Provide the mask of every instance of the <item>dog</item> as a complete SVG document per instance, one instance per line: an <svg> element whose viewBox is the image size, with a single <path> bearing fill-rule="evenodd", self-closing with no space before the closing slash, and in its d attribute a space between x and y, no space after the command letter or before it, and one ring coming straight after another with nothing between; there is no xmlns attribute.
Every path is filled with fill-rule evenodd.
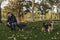
<svg viewBox="0 0 60 40"><path fill-rule="evenodd" d="M48 23L43 23L42 27L43 25L42 30L42 31L46 32L44 31L47 30L49 34L53 29L53 22L52 22L50 23L46 24Z"/></svg>
<svg viewBox="0 0 60 40"><path fill-rule="evenodd" d="M20 22L21 23L17 23L17 27L19 27L23 32L26 26L26 23ZM20 31L20 30L19 29L19 31Z"/></svg>

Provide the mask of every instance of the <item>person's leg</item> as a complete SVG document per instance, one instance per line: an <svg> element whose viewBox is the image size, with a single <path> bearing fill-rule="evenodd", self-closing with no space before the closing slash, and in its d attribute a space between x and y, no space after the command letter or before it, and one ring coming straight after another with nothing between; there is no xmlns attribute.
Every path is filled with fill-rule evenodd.
<svg viewBox="0 0 60 40"><path fill-rule="evenodd" d="M11 30L13 30L13 27L11 23Z"/></svg>
<svg viewBox="0 0 60 40"><path fill-rule="evenodd" d="M16 24L14 23L12 23L12 28L10 29L15 30L16 30Z"/></svg>

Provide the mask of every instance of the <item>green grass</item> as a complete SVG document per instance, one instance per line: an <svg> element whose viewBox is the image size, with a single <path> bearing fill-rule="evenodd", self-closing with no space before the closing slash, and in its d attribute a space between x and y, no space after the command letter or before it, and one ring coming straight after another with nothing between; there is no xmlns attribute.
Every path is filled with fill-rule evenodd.
<svg viewBox="0 0 60 40"><path fill-rule="evenodd" d="M54 30L49 34L46 30L46 32L42 32L41 30L42 26L42 22L33 22L35 23L31 22L30 23L29 22L25 28L25 29L24 33L23 31L19 31L19 28L16 29L16 31L12 31L6 26L4 25L6 24L1 24L0 27L0 40L13 40L13 38L8 38L11 37L12 37L13 33L16 39L17 40L60 40L60 23L59 22L55 22L54 26Z"/></svg>

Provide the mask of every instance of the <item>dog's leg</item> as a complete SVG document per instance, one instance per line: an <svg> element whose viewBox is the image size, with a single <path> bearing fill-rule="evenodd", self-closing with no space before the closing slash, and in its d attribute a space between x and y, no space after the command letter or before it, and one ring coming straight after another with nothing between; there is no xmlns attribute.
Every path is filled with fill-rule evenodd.
<svg viewBox="0 0 60 40"><path fill-rule="evenodd" d="M54 25L53 27L54 23L52 20L51 26L51 30L52 32Z"/></svg>
<svg viewBox="0 0 60 40"><path fill-rule="evenodd" d="M53 30L53 26L51 26L51 32Z"/></svg>
<svg viewBox="0 0 60 40"><path fill-rule="evenodd" d="M50 26L48 26L48 32L50 35L50 30L51 30Z"/></svg>
<svg viewBox="0 0 60 40"><path fill-rule="evenodd" d="M24 26L21 30L24 32L25 30Z"/></svg>
<svg viewBox="0 0 60 40"><path fill-rule="evenodd" d="M24 31L24 29L21 30Z"/></svg>
<svg viewBox="0 0 60 40"><path fill-rule="evenodd" d="M42 31L45 32L45 28L43 27L42 26Z"/></svg>

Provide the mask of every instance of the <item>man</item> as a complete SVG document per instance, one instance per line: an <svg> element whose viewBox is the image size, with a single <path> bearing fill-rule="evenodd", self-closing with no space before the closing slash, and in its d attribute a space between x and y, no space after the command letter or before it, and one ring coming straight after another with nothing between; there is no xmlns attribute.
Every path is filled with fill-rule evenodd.
<svg viewBox="0 0 60 40"><path fill-rule="evenodd" d="M15 30L16 25L17 21L15 16L10 12L8 12L7 24L8 27L12 29L10 30Z"/></svg>

